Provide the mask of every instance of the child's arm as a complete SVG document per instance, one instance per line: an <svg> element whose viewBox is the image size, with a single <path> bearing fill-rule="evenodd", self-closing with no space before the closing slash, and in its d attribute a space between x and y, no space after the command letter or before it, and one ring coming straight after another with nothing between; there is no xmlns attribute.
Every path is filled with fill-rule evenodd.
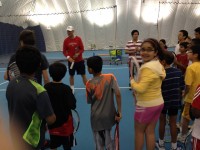
<svg viewBox="0 0 200 150"><path fill-rule="evenodd" d="M145 68L141 70L140 79L140 80L141 81L137 82L132 78L130 78L130 82L131 86L136 92L140 93L144 93L147 91L145 90L149 88L149 84L153 82L152 81L158 76L154 76L156 75L152 72L152 70L148 68Z"/></svg>
<svg viewBox="0 0 200 150"><path fill-rule="evenodd" d="M119 89L115 91L115 95L116 99L117 107L118 114L115 116L115 120L118 122L120 122L121 117L122 119L121 110L121 94Z"/></svg>
<svg viewBox="0 0 200 150"><path fill-rule="evenodd" d="M176 60L175 62L174 60L174 64L179 68L182 69L186 69L188 67L184 65Z"/></svg>
<svg viewBox="0 0 200 150"><path fill-rule="evenodd" d="M49 125L53 124L56 120L56 118L55 114L53 114L48 116L45 118L45 119L48 125Z"/></svg>
<svg viewBox="0 0 200 150"><path fill-rule="evenodd" d="M185 86L184 97L188 94L188 93L190 89L190 86L188 85Z"/></svg>
<svg viewBox="0 0 200 150"><path fill-rule="evenodd" d="M67 104L69 108L74 110L75 108L76 110L76 99L74 95L75 94L73 94L71 89L69 89L70 91L68 95L68 99Z"/></svg>

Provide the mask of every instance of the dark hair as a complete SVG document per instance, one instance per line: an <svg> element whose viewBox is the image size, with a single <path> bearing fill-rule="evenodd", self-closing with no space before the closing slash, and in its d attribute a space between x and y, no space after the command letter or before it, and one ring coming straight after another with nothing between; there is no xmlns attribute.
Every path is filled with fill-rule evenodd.
<svg viewBox="0 0 200 150"><path fill-rule="evenodd" d="M139 31L137 30L132 30L131 35L132 37L134 33L137 32L139 36Z"/></svg>
<svg viewBox="0 0 200 150"><path fill-rule="evenodd" d="M163 60L167 63L165 64L171 65L174 61L174 54L172 52L168 51L164 51L163 53L163 57L161 58L161 62Z"/></svg>
<svg viewBox="0 0 200 150"><path fill-rule="evenodd" d="M159 42L155 39L151 38L147 38L149 39L144 40L142 44L142 45L147 42L150 43L155 50L156 53L157 51L157 55L160 60L161 60L163 56L163 52L162 47L161 49Z"/></svg>
<svg viewBox="0 0 200 150"><path fill-rule="evenodd" d="M53 80L57 82L61 81L65 75L67 71L67 68L63 63L57 62L54 63L49 66L49 73Z"/></svg>
<svg viewBox="0 0 200 150"><path fill-rule="evenodd" d="M165 45L164 48L167 49L168 48L166 44L166 40L164 39L160 39L161 42Z"/></svg>
<svg viewBox="0 0 200 150"><path fill-rule="evenodd" d="M198 54L198 60L200 60L200 45L192 45L194 46L190 46L192 47L190 48L193 54Z"/></svg>
<svg viewBox="0 0 200 150"><path fill-rule="evenodd" d="M193 38L191 42L192 45L200 45L200 39L197 38Z"/></svg>
<svg viewBox="0 0 200 150"><path fill-rule="evenodd" d="M184 47L185 49L188 48L188 44L190 43L186 42L181 42L179 45Z"/></svg>
<svg viewBox="0 0 200 150"><path fill-rule="evenodd" d="M183 33L183 37L184 35L186 40L188 37L188 32L185 30L182 30L178 31Z"/></svg>
<svg viewBox="0 0 200 150"><path fill-rule="evenodd" d="M35 39L35 35L34 31L30 30L24 30L20 33L19 40L20 42L21 40L24 44L25 45L33 45L31 46L35 45L36 41Z"/></svg>
<svg viewBox="0 0 200 150"><path fill-rule="evenodd" d="M95 74L96 73L100 73L102 70L103 61L101 57L99 56L91 56L93 57L89 57L87 60L87 66L93 70Z"/></svg>
<svg viewBox="0 0 200 150"><path fill-rule="evenodd" d="M200 35L200 27L197 27L194 31L199 33Z"/></svg>
<svg viewBox="0 0 200 150"><path fill-rule="evenodd" d="M24 73L30 75L34 73L40 66L41 62L41 55L38 49L35 47L27 45L21 47L17 50L16 55L16 63L21 73Z"/></svg>

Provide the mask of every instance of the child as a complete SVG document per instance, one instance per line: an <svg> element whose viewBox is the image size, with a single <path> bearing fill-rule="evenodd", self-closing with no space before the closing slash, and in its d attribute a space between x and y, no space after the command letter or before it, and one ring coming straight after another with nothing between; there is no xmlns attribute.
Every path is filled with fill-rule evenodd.
<svg viewBox="0 0 200 150"><path fill-rule="evenodd" d="M146 149L154 149L155 147L155 128L161 112L164 105L164 103L161 91L161 87L162 81L165 77L166 76L165 71L163 67L160 63L159 60L162 56L163 51L162 50L157 40L153 39L146 39L142 44L140 52L144 63L141 68L140 67L138 81L135 81L132 77L130 80L131 86L134 90L136 95L136 108L134 116L135 124L135 150L140 150L143 148L144 138L146 138Z"/></svg>
<svg viewBox="0 0 200 150"><path fill-rule="evenodd" d="M192 61L192 64L187 67L185 77L185 85L186 85L184 97L184 107L182 115L182 121L181 128L182 126L182 131L178 136L178 140L182 142L185 141L186 135L187 137L188 127L189 123L191 119L189 114L190 106L193 100L195 91L197 87L200 83L200 77L199 79L200 71L200 45L193 45L195 46L191 46L190 50L188 50L188 59Z"/></svg>
<svg viewBox="0 0 200 150"><path fill-rule="evenodd" d="M178 111L179 107L180 109L181 103L182 92L184 89L184 79L181 70L177 69L178 68L171 67L171 65L174 61L174 56L171 52L167 51L165 51L162 59L161 62L165 69L166 73L166 78L163 80L161 88L162 90L162 94L164 101L164 107L160 115L159 124L159 140L156 144L157 148L160 149L165 149L164 142L164 137L166 121L166 113L169 117L169 122L171 137L171 150L176 150L177 148L177 131L176 122Z"/></svg>
<svg viewBox="0 0 200 150"><path fill-rule="evenodd" d="M74 141L73 132L73 124L71 110L76 108L76 100L74 96L70 87L62 82L62 80L64 77L67 71L67 69L65 65L57 62L50 65L49 69L49 73L53 80L52 82L48 83L44 86L47 91L50 98L51 103L57 119L55 123L51 125L48 126L50 135L50 148L56 150L56 148L62 145L64 149L65 150L70 150L73 145L73 139Z"/></svg>
<svg viewBox="0 0 200 150"><path fill-rule="evenodd" d="M115 150L115 147L112 139L111 138L111 132L112 128L116 122L116 121L119 122L121 118L121 96L120 92L115 76L112 74L103 74L101 73L102 69L102 66L103 62L101 57L97 56L93 56L93 57L88 58L87 62L88 70L89 74L93 74L93 78L92 78L86 83L86 87L87 103L91 104L91 126L93 131L95 143L96 145L96 150L101 150L105 148L111 150ZM117 110L116 112L116 110L114 100L114 94L116 98ZM119 117L117 114L118 111Z"/></svg>
<svg viewBox="0 0 200 150"><path fill-rule="evenodd" d="M191 110L193 115L195 118L195 119L192 132L193 142L193 150L199 150L200 148L200 84L197 88L196 92L193 99L192 106Z"/></svg>
<svg viewBox="0 0 200 150"><path fill-rule="evenodd" d="M46 57L41 52L41 62L40 66L36 72L35 71L35 76L34 76L37 82L42 85L42 76L43 78L44 85L45 84L49 82L48 71L47 72L49 65L49 64ZM22 31L19 36L19 44L20 44L19 46L29 45L32 46L36 46L36 42L35 33L31 30L26 29ZM10 59L8 65L8 66L16 61L15 55L17 54L13 54ZM9 67L8 67L4 75L4 79L6 80L10 80L8 75ZM17 68L16 72L18 70Z"/></svg>
<svg viewBox="0 0 200 150"><path fill-rule="evenodd" d="M8 103L9 116L11 133L11 137L13 140L14 146L16 150L36 150L40 149L44 142L45 132L45 125L54 123L56 119L47 93L45 89L39 84L34 81L34 74L40 66L41 62L41 55L38 49L34 47L30 46L23 46L17 50L16 55L16 62L18 67L20 71L20 75L9 82L6 92L6 96Z"/></svg>
<svg viewBox="0 0 200 150"><path fill-rule="evenodd" d="M164 39L160 39L159 43L161 48L163 49L161 50L167 51L167 47L168 48L166 44L166 40Z"/></svg>
<svg viewBox="0 0 200 150"><path fill-rule="evenodd" d="M180 46L179 49L180 54L177 54L175 61L174 62L176 66L177 64L177 68L178 68L182 71L183 75L184 75L189 62L189 61L186 51L187 53L188 45L190 43L186 42L183 42L178 45Z"/></svg>

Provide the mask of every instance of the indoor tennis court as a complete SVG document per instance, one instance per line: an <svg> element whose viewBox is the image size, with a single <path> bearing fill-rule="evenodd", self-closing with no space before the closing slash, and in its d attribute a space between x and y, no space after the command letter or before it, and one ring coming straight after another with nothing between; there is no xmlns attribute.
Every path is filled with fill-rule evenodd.
<svg viewBox="0 0 200 150"><path fill-rule="evenodd" d="M15 53L20 44L18 37L21 32L25 29L33 31L36 37L36 46L46 57L50 64L57 61L61 62L67 65L66 58L62 53L64 40L67 36L67 27L72 26L74 34L81 37L85 49L83 56L85 61L91 56L97 55L102 57L103 61L103 68L102 73L112 73L116 76L120 89L122 97L122 119L120 123L120 150L133 150L135 145L134 138L134 124L134 118L135 104L132 92L129 88L129 79L128 56L124 51L128 41L132 40L131 30L138 30L138 41L143 41L148 38L153 38L158 40L165 39L167 50L174 51L179 42L178 36L180 30L186 30L188 34L186 38L191 40L195 37L194 30L200 26L200 0L16 0L0 0L0 122L3 126L8 136L9 134L9 126L8 105L5 95L8 82L4 80L4 75L11 55ZM75 135L78 145L72 148L72 150L92 150L96 148L94 142L90 122L90 106L86 102L86 93L81 76L75 75L75 95L77 102L77 110L80 116L80 127ZM63 81L64 83L69 85L69 74L67 73ZM167 150L172 146L170 142L165 145ZM158 123L155 132L156 130L156 141L158 138ZM86 75L88 79L92 77L87 71ZM145 146L142 150L146 150Z"/></svg>
<svg viewBox="0 0 200 150"><path fill-rule="evenodd" d="M133 141L134 130L133 129L133 111L134 109L132 93L129 89L128 86L129 81L128 76L128 69L127 64L111 65L108 64L103 66L103 73L111 73L115 74L119 84L122 96L122 109L123 119L121 120L120 127L120 148L123 149L133 149L134 144ZM77 111L79 112L80 118L80 127L76 134L77 141L78 145L73 148L74 150L93 149L94 149L93 135L91 130L90 123L90 107L91 106L86 103L86 92L81 80L82 80L80 76L75 76L75 96L77 100ZM6 87L8 83L3 80L3 75L6 68L0 68L0 103L1 117L4 121L3 122L6 129L8 129L8 118L7 101L5 97L5 93ZM47 58L51 60L52 59L63 59L60 52L56 52L51 53L51 52L46 54ZM69 79L69 75L67 74L64 79L63 83L69 84L68 77ZM89 52L85 52L89 54L88 55L88 56L93 55L94 50ZM87 73L88 78L93 77Z"/></svg>
<svg viewBox="0 0 200 150"><path fill-rule="evenodd" d="M110 60L109 56L105 56L109 58L102 56L105 65L103 67L102 73L113 73L116 77L121 91L122 99L122 113L123 117L120 123L120 149L125 150L134 149L134 124L133 115L135 107L134 104L134 99L132 95L132 91L129 90L128 83L129 83L128 72L127 58L123 51L123 64L116 65L116 64L109 65ZM77 100L77 110L80 116L80 126L75 136L76 136L78 145L73 148L73 150L94 149L94 145L93 136L91 129L90 122L90 106L86 102L86 95L85 88L83 84L80 76L75 76L75 96ZM5 97L5 92L8 82L2 79L6 68L1 66L0 71L0 107L1 117L4 121L3 122L4 126L8 134L8 116L7 101ZM47 53L43 53L48 57L46 58L51 62L55 61L60 60L64 63L62 52L51 52ZM102 51L86 51L83 56L86 58L94 55L94 53L97 55L102 54L109 53L109 51L106 50ZM69 85L68 77L69 79L69 74L67 74L64 79L63 82ZM92 77L87 71L87 79ZM158 138L158 129L156 129L156 135ZM171 144L166 144L167 147ZM114 130L113 133L114 136ZM9 60L4 60L7 61Z"/></svg>

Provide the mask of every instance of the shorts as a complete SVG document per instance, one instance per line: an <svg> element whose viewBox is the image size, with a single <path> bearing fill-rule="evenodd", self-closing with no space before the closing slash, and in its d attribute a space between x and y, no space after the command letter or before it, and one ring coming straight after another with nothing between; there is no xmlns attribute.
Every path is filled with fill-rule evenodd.
<svg viewBox="0 0 200 150"><path fill-rule="evenodd" d="M200 150L200 140L196 138L193 137L192 150Z"/></svg>
<svg viewBox="0 0 200 150"><path fill-rule="evenodd" d="M50 133L50 148L53 149L54 149L61 146L62 145L65 150L66 147L66 149L71 147L74 146L74 139L75 141L73 134L72 134L69 136L63 136L51 135Z"/></svg>
<svg viewBox="0 0 200 150"><path fill-rule="evenodd" d="M71 62L68 61L69 74L70 76L74 76L75 75L75 71L76 71L78 75L85 75L85 71L86 73L85 68L85 64L84 60L83 60L79 62L75 62L73 68L71 69L70 70Z"/></svg>
<svg viewBox="0 0 200 150"><path fill-rule="evenodd" d="M191 120L189 110L190 112L190 107L191 103L185 102L184 104L183 113L182 111L182 116L186 119L190 121Z"/></svg>
<svg viewBox="0 0 200 150"><path fill-rule="evenodd" d="M164 104L161 104L161 105L150 107L146 107L136 106L136 108L134 116L134 120L140 123L147 124L153 122L157 122L160 116L160 114L164 106Z"/></svg>
<svg viewBox="0 0 200 150"><path fill-rule="evenodd" d="M170 108L166 109L164 108L161 113L166 115L167 113L168 115L169 116L176 116L178 113L179 108Z"/></svg>
<svg viewBox="0 0 200 150"><path fill-rule="evenodd" d="M111 133L111 129L109 130L93 131L94 138L96 146L96 150L101 150L105 148L109 150L115 150L115 147L114 140L112 140Z"/></svg>

